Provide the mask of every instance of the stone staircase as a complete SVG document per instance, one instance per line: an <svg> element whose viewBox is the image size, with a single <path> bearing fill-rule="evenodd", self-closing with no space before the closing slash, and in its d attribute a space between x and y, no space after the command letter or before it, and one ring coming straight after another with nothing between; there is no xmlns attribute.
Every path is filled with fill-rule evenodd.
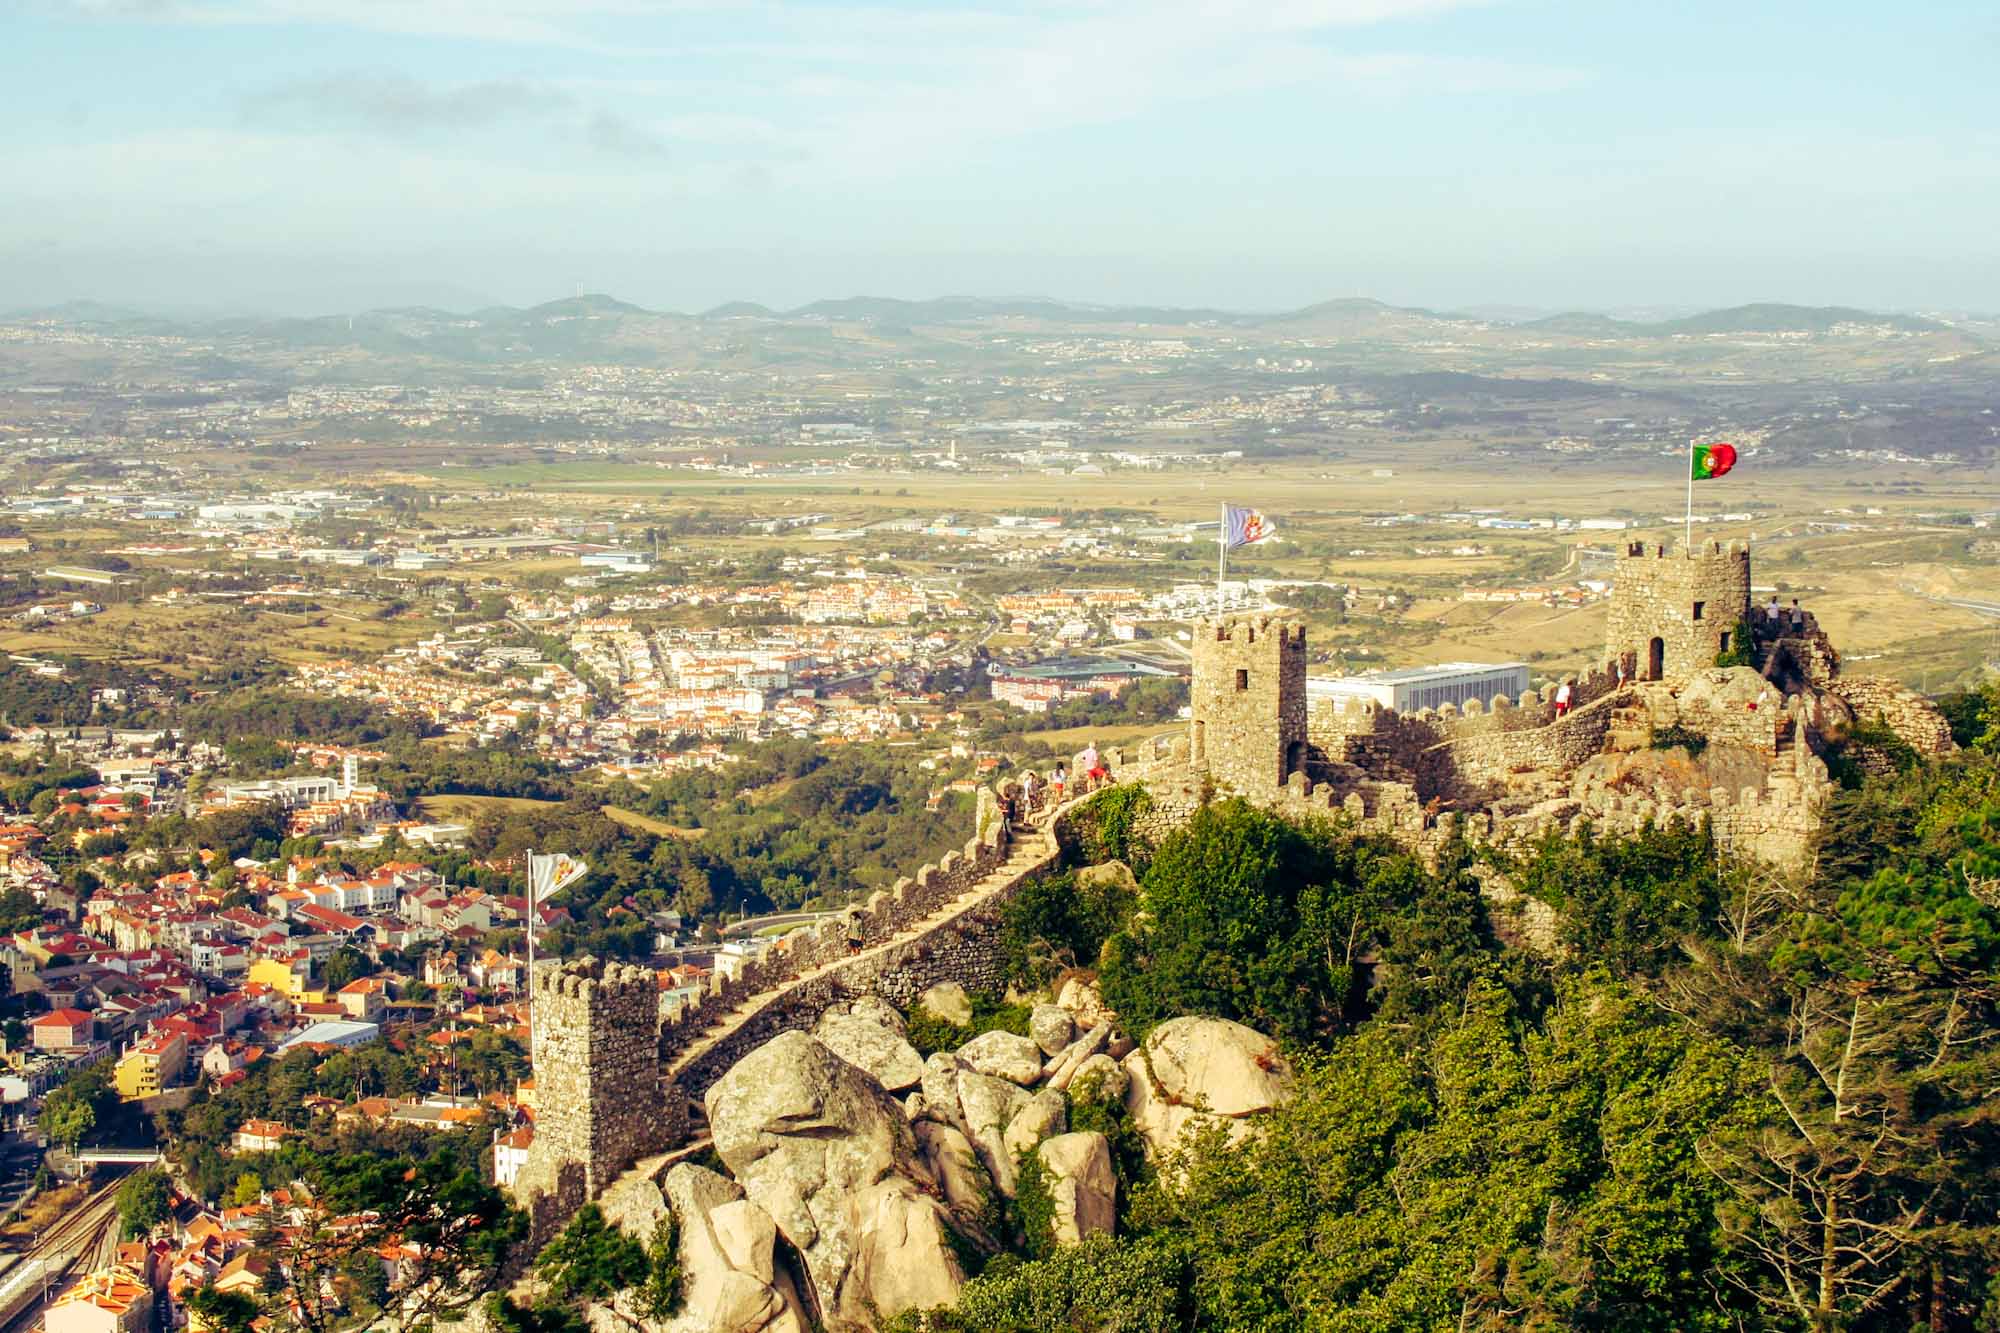
<svg viewBox="0 0 2000 1333"><path fill-rule="evenodd" d="M1652 744L1653 732L1649 709L1641 702L1614 706L1606 739L1606 749L1610 752L1633 752L1648 748Z"/></svg>
<svg viewBox="0 0 2000 1333"><path fill-rule="evenodd" d="M844 976L865 977L896 952L946 927L1012 889L1023 877L1052 865L1060 853L1051 828L1056 812L1042 812L1029 825L1015 827L1006 860L965 891L924 918L856 952L811 969L774 988L750 995L707 1027L700 1036L682 1047L661 1069L662 1090L668 1092L728 1040L763 1015L814 989L837 985ZM699 1089L683 1088L683 1093L699 1093Z"/></svg>

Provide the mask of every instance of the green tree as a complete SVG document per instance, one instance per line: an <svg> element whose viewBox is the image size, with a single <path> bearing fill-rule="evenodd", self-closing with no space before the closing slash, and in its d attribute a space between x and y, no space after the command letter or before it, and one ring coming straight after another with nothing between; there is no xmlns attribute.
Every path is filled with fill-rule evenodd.
<svg viewBox="0 0 2000 1333"><path fill-rule="evenodd" d="M540 1306L566 1309L579 1315L588 1304L603 1307L636 1329L643 1328L645 1320L668 1318L679 1301L676 1235L671 1211L663 1216L646 1246L608 1223L596 1204L585 1204L536 1259L536 1272L544 1290ZM627 1302L617 1299L630 1292Z"/></svg>
<svg viewBox="0 0 2000 1333"><path fill-rule="evenodd" d="M120 1184L116 1194L116 1204L123 1239L142 1238L171 1216L171 1184L166 1172L156 1169L148 1169L133 1174Z"/></svg>
<svg viewBox="0 0 2000 1333"><path fill-rule="evenodd" d="M305 1333L355 1333L390 1319L379 1294L357 1277L357 1256L371 1260L383 1246L402 1246L394 1320L401 1325L428 1325L482 1300L499 1282L510 1249L527 1231L527 1218L481 1176L477 1160L461 1161L445 1153L414 1160L390 1154L301 1152L296 1163L311 1189L311 1202L301 1220L277 1233L274 1245L292 1286L268 1299L266 1309Z"/></svg>
<svg viewBox="0 0 2000 1333"><path fill-rule="evenodd" d="M1329 823L1296 823L1234 799L1205 807L1160 846L1142 880L1142 910L1104 945L1102 977L1105 997L1138 1035L1169 1017L1192 1012L1232 1018L1294 1041L1311 1041L1344 1027L1357 1000L1356 964L1375 945L1389 906L1414 896L1423 879L1420 867L1404 852L1347 836Z"/></svg>
<svg viewBox="0 0 2000 1333"><path fill-rule="evenodd" d="M93 1071L80 1071L46 1096L37 1122L48 1141L60 1145L74 1154L84 1140L91 1136L99 1124L99 1106L106 1098L102 1078Z"/></svg>
<svg viewBox="0 0 2000 1333"><path fill-rule="evenodd" d="M331 951L323 965L324 982L329 990L337 991L354 981L359 980L371 974L373 968L366 955L351 946L343 945Z"/></svg>
<svg viewBox="0 0 2000 1333"><path fill-rule="evenodd" d="M256 1321L262 1314L262 1308L255 1299L239 1291L219 1291L211 1285L204 1285L188 1293L184 1300L188 1309L200 1319L208 1333L252 1333Z"/></svg>

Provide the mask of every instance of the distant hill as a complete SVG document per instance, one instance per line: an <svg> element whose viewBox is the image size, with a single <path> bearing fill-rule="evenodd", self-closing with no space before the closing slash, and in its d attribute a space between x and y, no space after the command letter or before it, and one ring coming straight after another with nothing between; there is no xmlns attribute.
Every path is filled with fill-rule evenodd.
<svg viewBox="0 0 2000 1333"><path fill-rule="evenodd" d="M1569 312L1527 321L1515 326L1520 329L1557 335L1600 338L1607 337L1636 336L1644 326L1591 312Z"/></svg>
<svg viewBox="0 0 2000 1333"><path fill-rule="evenodd" d="M964 322L987 318L1029 318L1055 323L1090 324L1188 324L1210 322L1243 323L1248 316L1214 309L1076 304L1038 298L1001 300L956 296L920 301L856 296L840 300L818 301L786 312L786 317L851 320L890 321L907 325Z"/></svg>
<svg viewBox="0 0 2000 1333"><path fill-rule="evenodd" d="M1654 322L1625 321L1590 312L1573 312L1525 322L1517 328L1570 336L1635 338L1738 333L1823 333L1845 323L1890 328L1911 333L1947 331L1948 326L1920 317L1878 313L1847 307L1809 307L1775 303L1758 303L1711 311L1676 319Z"/></svg>
<svg viewBox="0 0 2000 1333"><path fill-rule="evenodd" d="M157 318L144 311L91 300L79 299L52 306L10 311L5 318L23 321L52 321L77 324L119 324L153 320Z"/></svg>
<svg viewBox="0 0 2000 1333"><path fill-rule="evenodd" d="M1934 321L1912 316L1876 313L1848 307L1809 307L1771 303L1762 303L1733 307L1657 324L1640 326L1650 333L1666 335L1750 332L1787 332L1810 333L1825 332L1842 323L1884 326L1907 332L1941 332L1949 327Z"/></svg>
<svg viewBox="0 0 2000 1333"><path fill-rule="evenodd" d="M1400 334L1433 334L1440 325L1469 323L1465 317L1448 315L1422 308L1393 306L1371 298L1341 298L1247 321L1255 327L1297 334L1378 339L1393 338Z"/></svg>
<svg viewBox="0 0 2000 1333"><path fill-rule="evenodd" d="M777 312L766 306L754 302L744 301L737 301L723 304L702 312L697 317L703 319L748 318L778 318Z"/></svg>
<svg viewBox="0 0 2000 1333"><path fill-rule="evenodd" d="M643 307L600 294L586 294L571 298L565 298L540 304L518 313L534 317L608 315L649 315L655 313Z"/></svg>
<svg viewBox="0 0 2000 1333"><path fill-rule="evenodd" d="M1693 335L1821 333L1849 324L1913 334L1951 334L1975 351L1992 345L1986 332L1908 315L1875 313L1853 308L1757 303L1660 320L1622 319L1599 312L1574 311L1509 322L1490 309L1479 315L1400 306L1365 297L1336 298L1273 314L1211 309L1071 303L1035 296L997 299L955 294L926 300L862 296L814 302L782 312L752 301L727 302L693 316L653 310L603 294L585 294L528 307L493 306L462 314L427 304L303 318L253 316L176 318L94 301L80 301L9 315L14 320L54 321L144 335L176 334L258 340L295 348L350 349L385 356L496 364L532 357L644 364L685 350L705 321L755 320L755 336L735 353L761 363L781 364L838 357L829 324L864 323L878 340L924 342L943 326L1008 321L1075 329L1239 330L1249 334L1392 345L1471 337L1497 352L1519 339L1644 340Z"/></svg>

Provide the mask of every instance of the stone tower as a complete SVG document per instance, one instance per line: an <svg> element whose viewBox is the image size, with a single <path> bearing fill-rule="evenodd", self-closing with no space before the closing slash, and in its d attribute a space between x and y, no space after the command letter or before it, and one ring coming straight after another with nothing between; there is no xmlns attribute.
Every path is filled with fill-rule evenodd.
<svg viewBox="0 0 2000 1333"><path fill-rule="evenodd" d="M1665 546L1633 542L1617 562L1606 637L1607 657L1627 659L1636 679L1681 679L1713 665L1718 654L1736 648L1735 635L1748 632L1750 612L1750 556L1747 544L1710 542L1697 549L1669 552Z"/></svg>
<svg viewBox="0 0 2000 1333"><path fill-rule="evenodd" d="M1260 793L1283 784L1291 772L1306 768L1306 649L1304 625L1260 617L1204 619L1195 626L1192 649L1190 752L1195 765L1241 793Z"/></svg>
<svg viewBox="0 0 2000 1333"><path fill-rule="evenodd" d="M666 1132L659 1092L659 1002L655 974L647 968L588 959L537 965L532 981L531 1051L536 1103L535 1135L515 1188L524 1199L540 1193L572 1209L599 1192L638 1157L656 1149Z"/></svg>

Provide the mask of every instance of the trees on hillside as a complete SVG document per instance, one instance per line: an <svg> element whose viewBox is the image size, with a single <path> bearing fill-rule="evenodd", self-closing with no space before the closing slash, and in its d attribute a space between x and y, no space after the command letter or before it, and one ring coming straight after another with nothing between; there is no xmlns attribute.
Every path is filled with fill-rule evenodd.
<svg viewBox="0 0 2000 1333"><path fill-rule="evenodd" d="M1303 1330L1749 1330L1866 1333L2000 1330L2000 1117L2000 757L1975 748L1964 757L1868 781L1830 801L1813 864L1797 873L1732 863L1701 828L1650 828L1631 838L1555 837L1493 867L1562 912L1564 953L1547 960L1498 948L1461 847L1425 869L1331 827L1295 827L1232 801L1210 806L1160 847L1101 957L1106 998L1137 1031L1176 1012L1223 1014L1286 1037L1301 1075L1297 1095L1246 1141L1198 1141L1156 1174L1121 1166L1121 1237L1040 1259L998 1259L950 1311L906 1318L901 1327L984 1333L1040 1327ZM1036 940L1088 936L1083 900L1054 904L1026 895L1014 921ZM1375 974L1364 998L1340 969L1349 938ZM1080 1101L1070 1123L1125 1130Z"/></svg>

